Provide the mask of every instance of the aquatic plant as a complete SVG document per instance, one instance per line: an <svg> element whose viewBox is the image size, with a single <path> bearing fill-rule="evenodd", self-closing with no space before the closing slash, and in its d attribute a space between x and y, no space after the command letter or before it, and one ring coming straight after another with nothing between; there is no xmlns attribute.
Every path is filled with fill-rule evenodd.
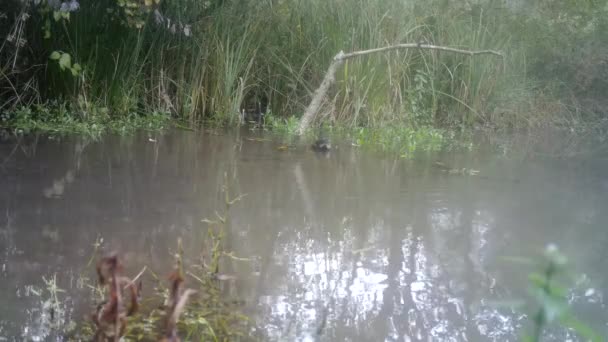
<svg viewBox="0 0 608 342"><path fill-rule="evenodd" d="M98 263L96 268L97 272L99 285L106 288L107 298L105 302L97 306L96 311L91 315L96 328L93 340L97 342L114 341L120 340L124 335L127 328L127 317L131 316L137 312L139 306L138 299L138 289L133 280L121 275L122 267L117 255L114 253L101 259ZM127 307L124 300L124 289L128 289L130 296L130 303Z"/></svg>
<svg viewBox="0 0 608 342"><path fill-rule="evenodd" d="M387 126L367 128L362 127L346 133L356 146L396 154L403 158L410 158L415 152L426 151L437 151L444 147L447 141L446 136L444 131L430 127L421 127L415 128L403 125L397 125L393 126Z"/></svg>
<svg viewBox="0 0 608 342"><path fill-rule="evenodd" d="M167 299L166 309L165 328L161 341L166 342L179 342L180 340L177 330L178 319L184 310L189 297L197 292L191 289L183 289L184 278L183 265L183 253L181 245L181 240L178 240L178 252L176 255L176 265L174 270L169 277L170 283L169 295Z"/></svg>
<svg viewBox="0 0 608 342"><path fill-rule="evenodd" d="M290 135L294 135L296 133L299 123L298 119L292 116L287 118L279 117L270 113L265 116L265 123L264 128L278 133Z"/></svg>
<svg viewBox="0 0 608 342"><path fill-rule="evenodd" d="M102 257L97 264L96 269L100 291L105 294L102 302L97 306L92 318L93 326L84 324L72 338L76 340L117 341L122 337L129 340L161 341L200 340L225 341L245 336L248 321L247 317L239 313L238 307L233 304L234 298L227 298L223 286L223 280L230 278L221 272L223 259L244 261L223 248L224 230L229 223L229 211L231 206L244 196L231 197L227 174L225 176L225 185L221 188L224 195L222 215L218 213L216 220L203 220L208 226L207 238L198 261L187 267L181 240L178 239L175 255L175 267L166 280L162 279L146 267L132 279L122 275L123 266L119 259L119 255L115 253ZM143 274L149 274L156 282L152 295L142 293ZM94 244L96 252L100 248L101 238ZM188 288L184 287L187 279L194 281ZM162 285L168 281L168 286Z"/></svg>
<svg viewBox="0 0 608 342"><path fill-rule="evenodd" d="M523 334L522 340L526 342L537 342L542 340L543 332L552 324L557 324L573 330L580 336L589 341L602 341L601 337L589 327L574 316L570 309L571 305L568 300L569 288L565 285L567 280L572 278L566 256L561 253L555 245L549 243L544 252L540 262L519 258L506 258L510 261L525 265L532 266L538 269L529 274L530 294L531 300L513 306L519 311L525 312L528 316L529 326L528 332Z"/></svg>
<svg viewBox="0 0 608 342"><path fill-rule="evenodd" d="M136 114L111 118L108 108L89 107L86 118L77 116L72 113L79 111L74 106L67 103L59 103L55 102L44 105L37 105L29 107L21 107L12 112L4 111L0 117L0 128L10 129L13 134L25 134L37 131L42 131L54 134L79 134L93 138L99 138L105 133L128 134L138 130L149 130L158 131L171 126L170 117L167 113L154 112L144 116Z"/></svg>

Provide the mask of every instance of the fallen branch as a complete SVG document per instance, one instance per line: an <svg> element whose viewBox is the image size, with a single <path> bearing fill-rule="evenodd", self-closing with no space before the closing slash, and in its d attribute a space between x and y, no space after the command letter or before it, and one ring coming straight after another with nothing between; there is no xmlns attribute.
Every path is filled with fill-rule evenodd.
<svg viewBox="0 0 608 342"><path fill-rule="evenodd" d="M335 82L335 75L338 68L342 65L345 60L360 56L400 49L405 49L412 48L434 50L442 51L467 55L472 56L484 54L489 54L504 57L500 52L492 50L485 50L473 51L433 45L417 43L408 43L406 44L400 44L379 48L345 53L341 51L334 57L320 85L315 92L311 101L304 113L301 119L297 132L298 135L302 135L306 130L318 112L330 86Z"/></svg>

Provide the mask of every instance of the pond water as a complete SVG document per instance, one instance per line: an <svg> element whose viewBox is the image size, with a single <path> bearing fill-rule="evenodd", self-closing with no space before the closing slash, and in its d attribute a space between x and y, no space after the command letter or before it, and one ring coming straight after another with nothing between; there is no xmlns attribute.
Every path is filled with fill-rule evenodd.
<svg viewBox="0 0 608 342"><path fill-rule="evenodd" d="M606 307L608 244L608 169L597 161L546 161L508 157L494 152L464 152L422 153L409 160L396 160L342 144L328 154L314 153L303 143L282 151L280 138L254 136L245 132L191 132L175 131L163 134L144 133L128 137L107 136L100 141L71 138L32 137L0 141L0 341L49 340L48 316L43 301L46 281L55 275L67 310L64 314L77 321L85 315L76 308L93 304L69 294L93 252L92 244L101 236L106 248L119 251L134 274L145 265L164 275L179 237L183 238L187 253L195 253L202 244L203 218L213 218L222 205L222 184L227 173L234 193L247 195L232 207L226 242L236 257L249 259L232 268L235 295L241 299L256 328L250 333L264 340L287 341L502 341L518 339L528 321L523 315L495 303L526 297L529 269L504 257L538 258L549 242L557 245L569 258L580 286L571 289L567 295L577 317L608 337L608 311ZM477 176L446 173L436 166L438 161L451 167L480 170ZM547 340L579 340L574 333L558 328L550 330Z"/></svg>

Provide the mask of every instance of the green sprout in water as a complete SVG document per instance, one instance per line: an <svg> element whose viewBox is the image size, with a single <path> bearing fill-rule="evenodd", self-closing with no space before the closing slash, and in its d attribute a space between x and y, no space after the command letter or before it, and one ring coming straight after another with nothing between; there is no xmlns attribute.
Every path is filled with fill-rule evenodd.
<svg viewBox="0 0 608 342"><path fill-rule="evenodd" d="M549 244L544 251L543 257L542 272L534 272L529 275L531 297L534 299L534 308L531 315L532 323L531 334L525 334L522 341L531 342L535 342L540 341L544 331L551 323L557 323L574 331L586 340L595 341L602 341L601 337L589 327L575 318L571 312L567 296L568 289L562 282L568 272L568 260L559 250L557 246L553 244Z"/></svg>

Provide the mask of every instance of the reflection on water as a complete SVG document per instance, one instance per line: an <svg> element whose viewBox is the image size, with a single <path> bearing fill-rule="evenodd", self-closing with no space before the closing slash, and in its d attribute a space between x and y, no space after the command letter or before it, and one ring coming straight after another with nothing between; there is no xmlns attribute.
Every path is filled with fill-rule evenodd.
<svg viewBox="0 0 608 342"><path fill-rule="evenodd" d="M502 260L504 256L535 256L548 242L557 243L587 280L568 294L577 316L607 336L608 311L604 297L608 278L603 261L607 260L608 179L600 166L511 160L481 153L422 155L410 161L394 161L340 145L328 155L317 154L303 147L280 152L278 141L245 139L238 133L201 134L174 132L160 136L108 137L97 143L76 138L60 139L38 138L0 142L0 303L0 340L43 340L49 336L45 319L43 275L57 274L59 286L73 289L99 235L109 247L123 252L125 263L139 270L144 264L160 272L168 266L168 254L178 236L184 237L186 250L192 255L202 246L201 218L212 217L221 202L221 188L225 171L234 177L233 191L248 195L233 207L227 244L237 257L253 260L234 264L235 292L246 301L246 309L256 323L252 334L264 340L308 340L385 341L438 340L442 341L513 340L519 336L527 318L493 303L525 296L528 270ZM450 175L433 166L439 160L454 167L482 170L479 176ZM90 304L86 298L73 298L66 305L66 320L83 317L75 308ZM553 328L549 340L578 339L572 332Z"/></svg>

